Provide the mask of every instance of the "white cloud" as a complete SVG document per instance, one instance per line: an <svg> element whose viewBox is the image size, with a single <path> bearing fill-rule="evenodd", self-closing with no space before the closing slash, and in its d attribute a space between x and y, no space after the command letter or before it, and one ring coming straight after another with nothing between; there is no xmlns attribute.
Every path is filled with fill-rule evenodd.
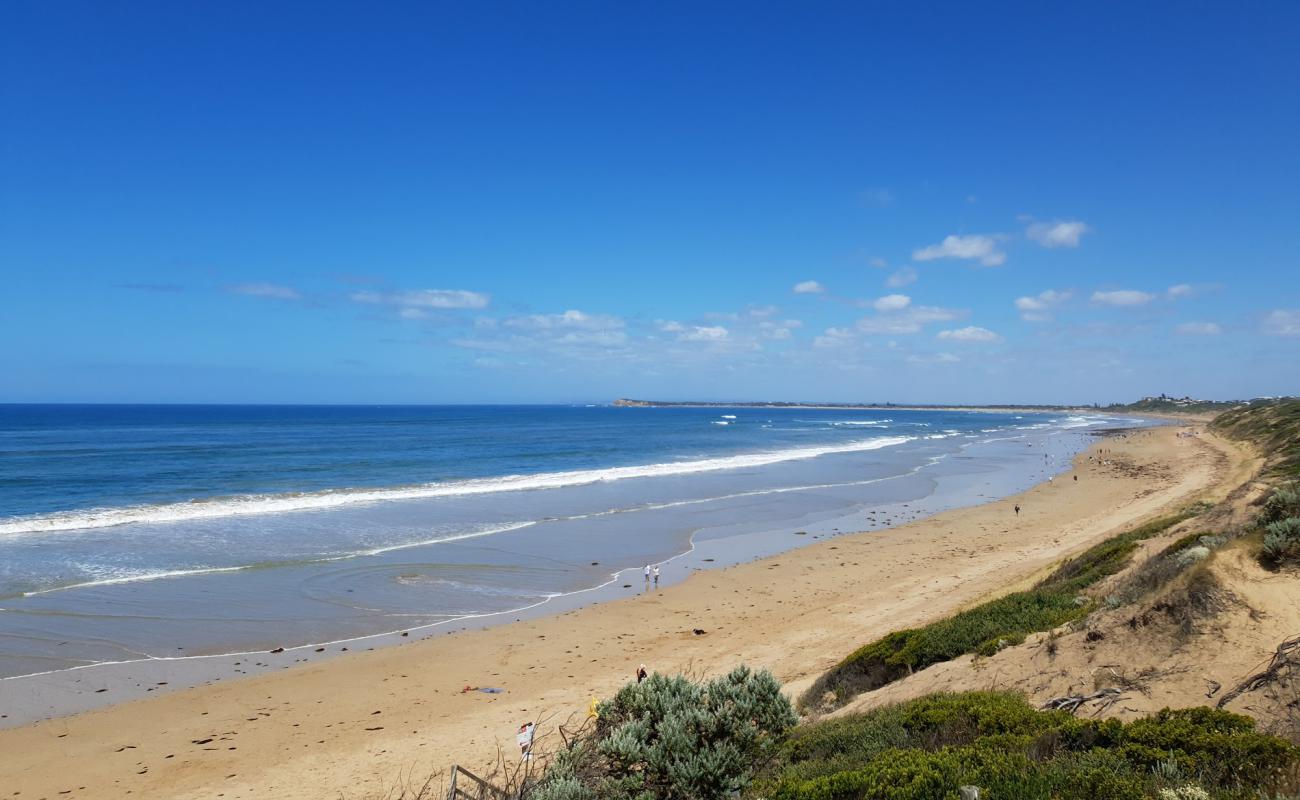
<svg viewBox="0 0 1300 800"><path fill-rule="evenodd" d="M1222 329L1217 323L1209 322L1191 322L1181 324L1176 327L1176 333L1186 336L1207 335L1218 335L1222 333Z"/></svg>
<svg viewBox="0 0 1300 800"><path fill-rule="evenodd" d="M792 335L792 330L802 326L802 321L795 319L782 320L784 321L766 320L761 321L758 326L760 335L767 339L782 340L790 339Z"/></svg>
<svg viewBox="0 0 1300 800"><path fill-rule="evenodd" d="M679 333L685 330L685 326L680 322L673 320L656 320L656 325L661 331L671 333Z"/></svg>
<svg viewBox="0 0 1300 800"><path fill-rule="evenodd" d="M921 364L947 364L960 362L961 358L951 353L945 352L941 352L933 355L925 355L911 354L905 357L905 360L910 363Z"/></svg>
<svg viewBox="0 0 1300 800"><path fill-rule="evenodd" d="M428 289L384 293L369 291L354 292L350 297L353 301L366 304L387 305L411 308L446 309L483 309L489 304L490 299L487 294L464 290Z"/></svg>
<svg viewBox="0 0 1300 800"><path fill-rule="evenodd" d="M1036 222L1029 225L1026 230L1026 236L1046 248L1058 248L1063 247L1074 248L1079 246L1081 237L1090 230L1086 224L1080 221L1058 221L1048 223L1042 222Z"/></svg>
<svg viewBox="0 0 1300 800"><path fill-rule="evenodd" d="M1180 298L1190 296L1193 290L1191 285L1183 283L1175 285L1168 288L1167 295L1172 299Z"/></svg>
<svg viewBox="0 0 1300 800"><path fill-rule="evenodd" d="M511 328L534 331L565 330L605 331L621 329L626 325L623 320L615 316L603 314L590 314L577 310L569 310L556 314L536 314L511 317L504 320L502 324Z"/></svg>
<svg viewBox="0 0 1300 800"><path fill-rule="evenodd" d="M823 293L825 290L824 286L817 281L813 280L808 280L797 283L793 287L793 292L800 294L814 294Z"/></svg>
<svg viewBox="0 0 1300 800"><path fill-rule="evenodd" d="M1004 237L993 235L948 235L940 243L915 250L911 256L917 261L925 261L948 258L967 260L978 260L983 266L998 266L1005 262L1006 254L1000 250L998 243Z"/></svg>
<svg viewBox="0 0 1300 800"><path fill-rule="evenodd" d="M1072 296L1072 292L1066 291L1046 290L1035 296L1026 296L1017 298L1014 303L1022 318L1027 321L1050 321L1052 318L1051 309L1063 303Z"/></svg>
<svg viewBox="0 0 1300 800"><path fill-rule="evenodd" d="M859 332L867 334L910 334L919 332L924 325L955 320L963 316L963 312L931 306L914 306L898 311L859 319L856 323L856 328Z"/></svg>
<svg viewBox="0 0 1300 800"><path fill-rule="evenodd" d="M1262 330L1266 335L1281 336L1300 336L1300 309L1277 309L1266 314L1262 322Z"/></svg>
<svg viewBox="0 0 1300 800"><path fill-rule="evenodd" d="M287 300L296 300L301 299L300 292L290 287L263 282L255 282L236 285L229 288L230 292L251 296Z"/></svg>
<svg viewBox="0 0 1300 800"><path fill-rule="evenodd" d="M577 310L568 310L560 313L518 315L499 320L483 317L475 320L475 327L481 334L473 338L463 338L452 341L458 346L470 349L504 352L539 353L549 352L560 357L576 357L585 358L625 344L629 341L624 320L616 316L605 314L593 314Z"/></svg>
<svg viewBox="0 0 1300 800"><path fill-rule="evenodd" d="M1155 296L1149 293L1135 290L1117 290L1104 292L1099 291L1092 293L1092 302L1100 304L1121 307L1132 307L1145 305L1153 300Z"/></svg>
<svg viewBox="0 0 1300 800"><path fill-rule="evenodd" d="M871 257L867 262L873 267L881 269L887 268L888 263L884 258L878 257Z"/></svg>
<svg viewBox="0 0 1300 800"><path fill-rule="evenodd" d="M872 305L877 311L886 312L898 311L907 308L911 303L911 297L901 294L890 294L879 298L874 301Z"/></svg>
<svg viewBox="0 0 1300 800"><path fill-rule="evenodd" d="M985 328L974 326L970 326L962 328L940 331L937 335L938 339L962 342L969 342L988 343L1001 341L1002 337L996 333Z"/></svg>
<svg viewBox="0 0 1300 800"><path fill-rule="evenodd" d="M833 348L844 347L850 345L854 342L854 334L852 330L846 328L832 327L826 329L823 335L818 336L814 339L813 346L819 348Z"/></svg>
<svg viewBox="0 0 1300 800"><path fill-rule="evenodd" d="M902 288L915 282L918 278L918 273L913 267L903 267L890 275L885 281L885 285L890 288Z"/></svg>
<svg viewBox="0 0 1300 800"><path fill-rule="evenodd" d="M722 326L692 326L691 328L682 332L678 337L678 341L718 341L726 339L729 334L728 329Z"/></svg>

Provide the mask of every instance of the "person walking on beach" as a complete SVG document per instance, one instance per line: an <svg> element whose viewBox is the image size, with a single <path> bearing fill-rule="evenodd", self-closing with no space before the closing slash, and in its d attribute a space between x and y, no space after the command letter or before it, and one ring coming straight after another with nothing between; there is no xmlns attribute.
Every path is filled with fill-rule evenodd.
<svg viewBox="0 0 1300 800"><path fill-rule="evenodd" d="M651 566L647 563L644 568L643 573L644 579L647 586L648 587L651 577Z"/></svg>
<svg viewBox="0 0 1300 800"><path fill-rule="evenodd" d="M1017 517L1020 511L1020 506L1016 503L1014 506L1014 511Z"/></svg>
<svg viewBox="0 0 1300 800"><path fill-rule="evenodd" d="M645 680L648 676L647 668L645 664L641 664L638 668L636 674L636 680L638 684Z"/></svg>
<svg viewBox="0 0 1300 800"><path fill-rule="evenodd" d="M653 568L653 582L655 587L657 588L659 582L660 572L660 567L656 564Z"/></svg>

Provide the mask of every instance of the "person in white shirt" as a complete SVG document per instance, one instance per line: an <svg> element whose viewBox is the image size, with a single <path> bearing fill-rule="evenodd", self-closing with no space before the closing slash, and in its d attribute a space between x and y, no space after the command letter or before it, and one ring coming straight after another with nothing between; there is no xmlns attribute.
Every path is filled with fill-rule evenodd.
<svg viewBox="0 0 1300 800"><path fill-rule="evenodd" d="M659 582L660 572L660 567L656 564L653 568L653 581L656 588Z"/></svg>

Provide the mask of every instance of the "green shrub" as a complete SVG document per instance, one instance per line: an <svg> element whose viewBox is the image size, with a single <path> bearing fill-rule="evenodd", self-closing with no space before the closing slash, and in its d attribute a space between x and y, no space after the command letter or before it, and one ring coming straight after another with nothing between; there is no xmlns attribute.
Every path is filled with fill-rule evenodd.
<svg viewBox="0 0 1300 800"><path fill-rule="evenodd" d="M754 770L774 754L783 736L798 720L773 675L740 667L725 676L700 684L679 676L651 675L646 681L625 685L612 699L601 704L595 733L558 754L535 791L544 800L691 798L697 800L734 797L747 786Z"/></svg>
<svg viewBox="0 0 1300 800"><path fill-rule="evenodd" d="M782 748L773 767L754 787L753 796L784 800L955 800L959 785L980 786L982 797L1015 800L1141 800L1158 797L1161 789L1201 785L1219 800L1256 798L1257 791L1282 786L1279 776L1296 761L1296 749L1283 740L1257 732L1251 719L1208 708L1169 710L1125 725L1117 720L1078 719L1062 711L1036 711L1021 697L1010 693L976 692L959 694L938 694L858 715L806 725L796 730Z"/></svg>
<svg viewBox="0 0 1300 800"><path fill-rule="evenodd" d="M1216 709L1200 707L1181 709L1165 709L1152 716L1135 721L1125 726L1121 750L1126 760L1136 765L1152 767L1164 761L1174 761L1183 774L1196 777L1202 782L1225 786L1261 787L1295 759L1295 749L1283 740L1256 731L1254 719Z"/></svg>
<svg viewBox="0 0 1300 800"><path fill-rule="evenodd" d="M1264 525L1294 517L1300 517L1300 488L1293 484L1277 488L1265 503L1259 517L1259 524Z"/></svg>
<svg viewBox="0 0 1300 800"><path fill-rule="evenodd" d="M1294 517L1270 523L1265 528L1261 558L1267 565L1276 566L1294 560L1300 560L1300 518Z"/></svg>

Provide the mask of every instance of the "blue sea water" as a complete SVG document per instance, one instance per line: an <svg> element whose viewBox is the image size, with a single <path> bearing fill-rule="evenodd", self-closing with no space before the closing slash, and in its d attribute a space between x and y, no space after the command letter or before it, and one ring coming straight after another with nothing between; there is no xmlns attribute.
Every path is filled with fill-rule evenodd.
<svg viewBox="0 0 1300 800"><path fill-rule="evenodd" d="M0 406L0 677L54 671L92 664L330 641L528 607L617 581L620 571L672 560L704 540L804 529L830 534L902 521L901 503L914 515L1018 491L1065 467L1091 431L1138 422L1099 415L785 408L644 408L536 406Z"/></svg>

